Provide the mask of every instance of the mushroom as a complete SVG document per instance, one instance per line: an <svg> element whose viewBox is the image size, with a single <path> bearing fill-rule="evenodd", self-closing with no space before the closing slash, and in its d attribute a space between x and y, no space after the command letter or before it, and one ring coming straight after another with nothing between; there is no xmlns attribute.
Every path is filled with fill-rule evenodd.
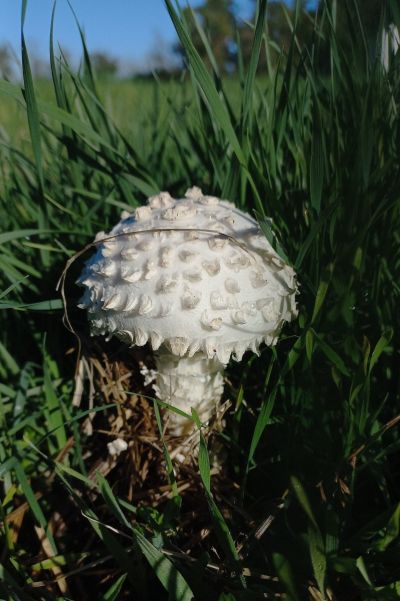
<svg viewBox="0 0 400 601"><path fill-rule="evenodd" d="M79 306L87 310L92 335L114 336L131 346L142 346L149 342L156 355L156 379L154 387L158 398L189 414L194 408L203 422L207 422L215 410L223 392L223 372L231 356L239 362L247 349L257 353L261 342L270 346L276 344L283 322L292 320L297 315L295 299L297 289L295 273L277 254L262 233L256 221L227 201L203 194L198 187L188 189L184 199L173 199L167 191L149 198L146 206L139 207L131 214L124 212L121 220L107 235L102 232L96 235L97 251L87 262L78 282L85 290ZM179 436L190 434L193 429L193 421L169 410L168 430L171 435Z"/></svg>

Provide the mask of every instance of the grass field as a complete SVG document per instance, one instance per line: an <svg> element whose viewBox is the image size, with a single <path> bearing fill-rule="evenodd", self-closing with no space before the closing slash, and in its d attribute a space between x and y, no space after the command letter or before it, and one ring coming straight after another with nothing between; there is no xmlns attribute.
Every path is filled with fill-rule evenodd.
<svg viewBox="0 0 400 601"><path fill-rule="evenodd" d="M184 82L97 82L84 46L82 72L75 74L51 52L52 82L33 82L25 46L22 47L24 85L0 81L0 421L1 530L0 597L8 601L145 599L244 601L267 599L359 601L392 600L400 597L400 411L399 346L400 262L400 52L392 58L387 72L366 45L362 22L352 21L353 35L343 43L327 4L317 25L313 52L298 47L295 33L288 55L282 55L278 70L260 78L255 73L259 52L265 52L263 33L265 2L261 1L251 60L233 80L224 81L201 62L182 21L167 0L167 5L189 60ZM123 209L131 210L160 189L180 197L191 184L228 199L257 217L279 253L296 269L300 288L297 321L285 327L278 345L227 367L224 399L230 401L224 431L212 435L225 458L222 473L211 472L206 453L174 476L158 425L161 408L140 373L141 362L152 365L147 348L127 349L113 341L89 338L85 316L75 306L81 293L74 283L86 254L70 260L101 230L110 231ZM129 450L112 460L106 444L118 435L129 443ZM398 4L388 2L388 18L400 25ZM68 260L63 293L55 288ZM78 339L63 323L63 304Z"/></svg>
<svg viewBox="0 0 400 601"><path fill-rule="evenodd" d="M193 97L188 76L182 76L182 82L176 81L165 81L160 84L155 80L119 80L112 78L99 79L97 87L102 104L108 115L115 123L129 138L138 142L141 136L149 130L151 120L156 112L161 111L160 117L167 118L170 113L168 109L168 101L178 97L181 102L185 101L189 104ZM15 144L24 139L30 144L29 133L26 110L23 106L19 105L11 98L4 96L0 108L0 117L4 132ZM55 103L54 87L50 80L40 79L35 82L35 90L41 100L51 103ZM237 88L237 83L233 81L230 87Z"/></svg>

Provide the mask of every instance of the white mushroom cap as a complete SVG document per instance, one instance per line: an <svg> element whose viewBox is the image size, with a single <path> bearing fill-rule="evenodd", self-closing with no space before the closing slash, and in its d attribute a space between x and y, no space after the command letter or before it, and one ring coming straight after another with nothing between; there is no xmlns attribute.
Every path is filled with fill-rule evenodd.
<svg viewBox="0 0 400 601"><path fill-rule="evenodd" d="M223 365L228 362L232 353L239 361L247 348L257 353L260 342L275 344L283 323L296 316L296 280L294 271L275 252L252 217L236 208L232 203L202 194L200 188L190 188L183 199L173 199L166 191L149 198L147 205L137 208L133 214L124 213L122 219L107 236L103 233L96 235L97 251L89 260L78 282L86 288L80 306L87 309L92 333L115 336L131 345L141 346L149 342L156 351L163 343L175 356L191 356L200 352L209 358L216 357Z"/></svg>

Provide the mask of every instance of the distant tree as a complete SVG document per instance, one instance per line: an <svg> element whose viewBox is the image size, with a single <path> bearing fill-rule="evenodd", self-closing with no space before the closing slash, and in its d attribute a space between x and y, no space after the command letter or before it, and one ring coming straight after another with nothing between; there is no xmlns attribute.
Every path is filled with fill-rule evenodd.
<svg viewBox="0 0 400 601"><path fill-rule="evenodd" d="M381 12L387 3L386 0L362 0L362 2L358 1L358 11L362 22L368 35L372 35L378 31L380 20ZM353 23L358 17L356 8L354 3L348 1L347 5L339 2L337 4L337 11L338 27L348 28L349 19L351 19Z"/></svg>
<svg viewBox="0 0 400 601"><path fill-rule="evenodd" d="M221 73L225 73L230 70L230 66L232 62L232 50L234 45L235 35L235 27L234 4L233 0L205 0L202 4L194 9L186 8L183 9L183 14L189 26L192 40L201 57L208 63L207 54L200 36L197 30L194 19L197 18L200 24L207 34L215 59L217 65ZM178 54L184 57L184 50L179 43L175 49Z"/></svg>
<svg viewBox="0 0 400 601"><path fill-rule="evenodd" d="M0 74L2 78L6 79L10 79L12 75L13 69L12 65L13 61L13 57L9 47L6 45L2 45L0 48Z"/></svg>
<svg viewBox="0 0 400 601"><path fill-rule="evenodd" d="M91 62L96 73L100 76L106 76L111 77L116 75L118 70L118 60L112 57L105 52L99 51L91 53Z"/></svg>
<svg viewBox="0 0 400 601"><path fill-rule="evenodd" d="M30 61L32 72L34 77L40 79L48 79L51 75L51 71L49 62L35 51L31 49L29 59L30 57Z"/></svg>
<svg viewBox="0 0 400 601"><path fill-rule="evenodd" d="M350 22L355 23L360 17L367 36L372 36L377 34L379 28L382 11L386 12L386 20L390 19L391 12L389 0L358 0L354 1L332 0L319 0L316 4L321 8L326 5L332 9L334 5L336 6L337 24L337 28L341 29L343 36L347 30L350 35L348 28Z"/></svg>
<svg viewBox="0 0 400 601"><path fill-rule="evenodd" d="M292 29L291 25L295 20L295 8L282 1L275 1L271 0L268 4L267 10L266 27L266 31L268 31L268 39L271 44L269 48L271 59L276 62L281 51L288 52L292 38ZM299 19L297 24L296 35L300 46L305 46L311 43L312 37L314 12L308 9L306 0L302 0L299 15ZM244 63L247 64L250 58L252 43L254 35L254 28L245 22L239 26L239 36ZM262 51L259 63L259 70L262 71L266 69L266 56L265 51ZM254 4L252 21L255 22L256 16L257 2L254 0Z"/></svg>
<svg viewBox="0 0 400 601"><path fill-rule="evenodd" d="M361 51L361 55L364 55L362 41L366 39L371 59L382 57L382 32L380 32L381 26L387 30L392 20L390 4L387 0L358 0L357 3L353 2L348 2L344 3L337 0L336 5L336 31L337 39L344 47L348 48L349 56L351 60L351 50L356 42ZM333 0L320 0L320 4L327 4L333 7ZM361 34L360 23L363 30L363 35Z"/></svg>
<svg viewBox="0 0 400 601"><path fill-rule="evenodd" d="M174 72L177 68L178 64L176 59L172 52L170 44L160 35L156 35L152 48L145 58L145 71L151 72L155 71L159 74L166 74L169 72Z"/></svg>

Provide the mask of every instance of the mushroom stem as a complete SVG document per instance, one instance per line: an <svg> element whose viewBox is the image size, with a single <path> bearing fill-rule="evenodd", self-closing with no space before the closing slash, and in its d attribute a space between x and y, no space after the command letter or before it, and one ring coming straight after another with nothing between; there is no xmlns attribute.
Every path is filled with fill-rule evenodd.
<svg viewBox="0 0 400 601"><path fill-rule="evenodd" d="M225 365L215 358L209 359L200 353L193 356L180 358L163 349L156 357L157 371L155 389L156 393L159 398L190 415L192 408L198 413L201 422L208 421L216 409L223 392L223 372ZM168 411L168 432L174 436L182 436L189 435L194 429L193 421L172 411Z"/></svg>

